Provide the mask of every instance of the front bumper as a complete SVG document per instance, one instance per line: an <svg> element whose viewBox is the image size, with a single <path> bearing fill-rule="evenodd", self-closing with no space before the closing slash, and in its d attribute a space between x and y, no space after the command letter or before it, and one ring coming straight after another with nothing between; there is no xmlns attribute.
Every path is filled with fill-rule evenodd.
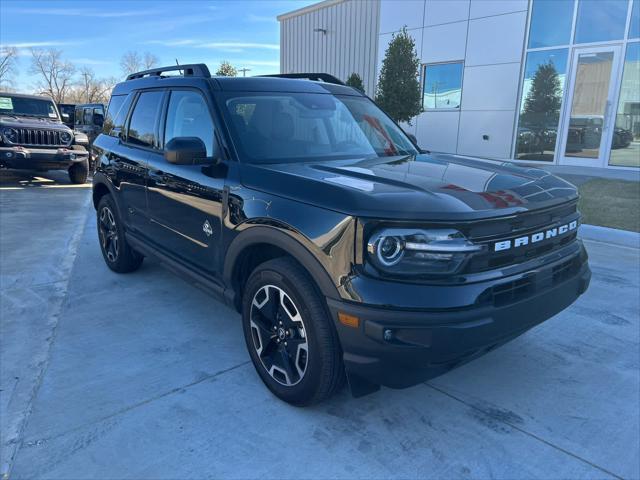
<svg viewBox="0 0 640 480"><path fill-rule="evenodd" d="M482 294L476 296L473 304L463 307L426 310L383 308L331 299L327 301L337 328L344 354L343 359L351 383L361 381L396 388L405 388L430 379L481 355L514 338L567 308L589 287L591 275L584 246L578 241L574 253L517 277L507 277L480 284ZM338 319L339 312L359 318L358 328L343 325ZM421 289L424 300L439 294L439 290L425 284ZM471 288L478 292L478 284L450 288ZM397 288L402 289L404 285L398 284Z"/></svg>
<svg viewBox="0 0 640 480"><path fill-rule="evenodd" d="M0 147L0 167L14 169L37 170L46 170L67 169L73 164L88 159L90 153L85 150L77 150L69 148L38 148L16 147Z"/></svg>

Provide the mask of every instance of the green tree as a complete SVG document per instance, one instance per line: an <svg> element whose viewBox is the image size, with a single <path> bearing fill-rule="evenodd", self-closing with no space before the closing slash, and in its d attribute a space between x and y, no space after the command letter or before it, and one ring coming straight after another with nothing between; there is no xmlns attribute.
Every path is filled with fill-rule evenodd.
<svg viewBox="0 0 640 480"><path fill-rule="evenodd" d="M561 106L562 96L562 89L559 77L557 71L553 62L545 63L539 65L531 81L531 87L525 98L524 106L522 115L525 122L530 125L544 126L549 122L557 123Z"/></svg>
<svg viewBox="0 0 640 480"><path fill-rule="evenodd" d="M236 68L231 65L228 61L224 60L225 61L222 61L216 73L217 76L228 76L233 77L237 76L237 72Z"/></svg>
<svg viewBox="0 0 640 480"><path fill-rule="evenodd" d="M407 34L406 25L400 33L392 35L392 39L386 51L377 85L376 102L392 118L398 122L408 122L422 111L420 89L418 78L420 63L416 52L414 40Z"/></svg>
<svg viewBox="0 0 640 480"><path fill-rule="evenodd" d="M358 74L354 72L350 75L346 81L346 85L350 86L359 90L364 93L364 85L362 79Z"/></svg>

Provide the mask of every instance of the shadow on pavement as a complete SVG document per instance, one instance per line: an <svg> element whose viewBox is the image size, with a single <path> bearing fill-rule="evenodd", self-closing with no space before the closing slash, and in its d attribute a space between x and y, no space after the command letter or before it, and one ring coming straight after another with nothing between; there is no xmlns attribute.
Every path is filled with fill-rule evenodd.
<svg viewBox="0 0 640 480"><path fill-rule="evenodd" d="M90 179L84 184L72 184L66 171L51 171L43 172L20 170L0 170L0 190L14 190L30 188L91 188L91 183Z"/></svg>

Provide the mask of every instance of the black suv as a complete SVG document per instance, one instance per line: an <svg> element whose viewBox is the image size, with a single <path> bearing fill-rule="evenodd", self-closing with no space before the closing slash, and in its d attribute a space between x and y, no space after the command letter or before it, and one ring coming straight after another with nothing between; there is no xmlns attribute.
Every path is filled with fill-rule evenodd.
<svg viewBox="0 0 640 480"><path fill-rule="evenodd" d="M67 170L71 181L78 184L86 182L89 168L88 159L88 137L81 133L75 133L63 123L59 112L54 102L48 97L34 96L0 92L0 167L7 168L45 171L50 170Z"/></svg>
<svg viewBox="0 0 640 480"><path fill-rule="evenodd" d="M419 152L402 130L364 94L320 74L324 82L285 78L211 78L205 65L186 65L135 73L114 88L103 131L93 145L99 161L93 192L101 250L109 269L123 273L138 269L145 256L154 257L241 312L247 347L259 376L273 393L291 404L306 405L328 398L346 377L355 396L373 391L383 385L400 389L427 380L493 349L565 309L587 289L591 277L585 250L577 236L578 220L576 188L547 172L506 163Z"/></svg>

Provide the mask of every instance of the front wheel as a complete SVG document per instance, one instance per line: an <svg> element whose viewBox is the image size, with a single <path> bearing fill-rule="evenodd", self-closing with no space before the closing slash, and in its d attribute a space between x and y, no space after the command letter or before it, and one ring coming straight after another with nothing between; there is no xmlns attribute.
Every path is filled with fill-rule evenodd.
<svg viewBox="0 0 640 480"><path fill-rule="evenodd" d="M244 291L242 315L245 339L253 364L265 385L279 398L294 405L303 406L317 403L331 396L342 385L344 378L344 369L341 358L341 351L335 328L328 315L322 298L306 272L291 258L279 258L263 263L251 275Z"/></svg>
<svg viewBox="0 0 640 480"><path fill-rule="evenodd" d="M82 184L86 183L88 177L89 169L89 163L86 159L79 162L74 163L68 170L69 177L71 182L75 184Z"/></svg>

